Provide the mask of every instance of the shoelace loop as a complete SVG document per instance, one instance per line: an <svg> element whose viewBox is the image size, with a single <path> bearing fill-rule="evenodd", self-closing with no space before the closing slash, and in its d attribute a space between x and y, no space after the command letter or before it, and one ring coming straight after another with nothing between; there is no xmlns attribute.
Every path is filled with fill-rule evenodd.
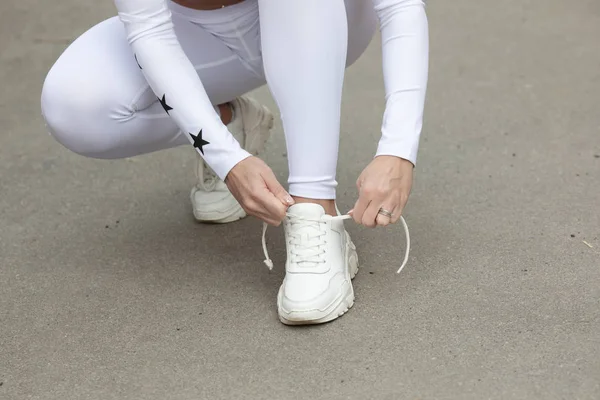
<svg viewBox="0 0 600 400"><path fill-rule="evenodd" d="M396 273L399 274L407 264L409 258L410 248L410 236L408 227L404 217L400 216L400 221L404 229L406 239L406 243L405 254L403 261L400 267ZM266 244L266 232L268 228L268 224L263 222L262 237L262 245L265 258L264 262L267 267L272 270L274 266L273 262L270 258ZM286 212L287 217L293 220L301 219L307 221L319 223L323 221L316 219L312 220L304 217L300 217ZM349 215L340 215L338 216L331 217L331 221L351 219L352 217Z"/></svg>

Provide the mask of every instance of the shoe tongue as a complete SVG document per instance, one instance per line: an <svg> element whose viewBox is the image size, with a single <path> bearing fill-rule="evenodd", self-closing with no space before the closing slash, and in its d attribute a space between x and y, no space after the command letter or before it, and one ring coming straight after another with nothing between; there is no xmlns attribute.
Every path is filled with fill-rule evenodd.
<svg viewBox="0 0 600 400"><path fill-rule="evenodd" d="M321 219L322 216L325 215L325 211L323 207L317 204L309 203L300 203L289 207L288 212L291 214L296 215L310 219Z"/></svg>
<svg viewBox="0 0 600 400"><path fill-rule="evenodd" d="M300 220L292 224L292 229L296 237L300 239L295 250L311 258L311 254L321 251L314 247L321 245L319 236L320 232L320 223L311 221L319 221L325 215L325 211L323 207L317 204L311 203L301 203L291 206L288 210L289 215L300 217ZM310 268L315 267L319 264L309 260L297 261L297 265L304 268Z"/></svg>

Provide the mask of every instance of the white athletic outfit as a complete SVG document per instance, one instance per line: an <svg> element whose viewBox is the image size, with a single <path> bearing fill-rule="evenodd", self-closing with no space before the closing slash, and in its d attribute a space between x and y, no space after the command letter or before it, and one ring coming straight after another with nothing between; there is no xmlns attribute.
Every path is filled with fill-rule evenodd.
<svg viewBox="0 0 600 400"><path fill-rule="evenodd" d="M164 0L115 0L119 16L100 23L78 38L62 55L48 74L42 93L42 110L51 134L67 148L84 155L99 158L122 158L191 143L220 178L224 178L233 166L250 155L235 139L222 122L213 105L225 103L268 82L282 116L288 149L290 194L311 198L335 198L335 182L344 68L358 58L370 42L378 20L382 30L384 75L387 101L377 155L395 155L415 163L421 130L428 71L428 30L423 1L417 0L250 0L214 11L192 10Z"/></svg>
<svg viewBox="0 0 600 400"><path fill-rule="evenodd" d="M387 102L377 154L395 155L415 162L420 135L427 77L428 47L427 21L422 0L304 0L250 0L215 11L196 11L162 0L114 0L120 15L94 27L74 42L59 59L48 75L42 92L42 110L51 133L66 147L84 155L101 158L128 157L191 142L209 166L223 179L235 164L249 156L253 146L237 142L241 137L254 143L267 137L273 119L268 111L241 95L267 82L280 109L288 148L290 194L309 198L334 198L344 69L361 55L371 40L379 16L382 33L384 72ZM283 222L287 252L285 277L277 296L278 312L281 322L288 324L327 323L345 313L355 301L351 280L359 269L356 249L343 225L349 215L330 217L320 205L301 203L290 207ZM226 222L245 215L230 193L224 190L211 193L199 189L191 194L196 206L205 206L203 211L217 211L215 216L202 215L199 219ZM237 116L225 127L213 105L231 102ZM263 247L268 267L273 267L265 241L266 225L263 229ZM408 230L404 223L407 236L406 254L400 270L408 260Z"/></svg>

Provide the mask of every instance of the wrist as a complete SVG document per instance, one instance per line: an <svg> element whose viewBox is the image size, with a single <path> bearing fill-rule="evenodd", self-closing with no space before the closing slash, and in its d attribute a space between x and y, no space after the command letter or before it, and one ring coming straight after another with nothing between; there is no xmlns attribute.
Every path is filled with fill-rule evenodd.
<svg viewBox="0 0 600 400"><path fill-rule="evenodd" d="M242 165L243 164L255 156L250 155L247 157L242 159L234 165L232 167L228 172L224 178L223 181L227 184L228 180L229 180L240 174L240 170L243 170Z"/></svg>
<svg viewBox="0 0 600 400"><path fill-rule="evenodd" d="M252 156L250 153L240 147L226 152L222 152L219 157L205 157L206 162L215 172L220 179L225 180L233 168L238 164L244 160Z"/></svg>

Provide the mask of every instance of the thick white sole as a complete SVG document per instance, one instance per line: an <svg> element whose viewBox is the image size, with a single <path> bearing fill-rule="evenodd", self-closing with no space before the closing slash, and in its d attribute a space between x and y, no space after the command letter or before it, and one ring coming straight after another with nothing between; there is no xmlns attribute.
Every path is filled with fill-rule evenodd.
<svg viewBox="0 0 600 400"><path fill-rule="evenodd" d="M286 325L306 325L327 323L338 318L347 312L354 304L355 297L353 287L351 281L358 274L359 264L358 257L355 249L351 242L347 242L346 253L347 279L342 283L338 296L325 310L293 311L288 313L279 306L283 295L283 284L280 288L278 294L278 312L280 321Z"/></svg>
<svg viewBox="0 0 600 400"><path fill-rule="evenodd" d="M226 211L220 211L198 210L197 206L195 203L195 194L198 189L195 186L191 191L190 198L192 206L193 215L197 222L219 224L229 223L237 221L246 217L247 215L239 203L236 200Z"/></svg>

